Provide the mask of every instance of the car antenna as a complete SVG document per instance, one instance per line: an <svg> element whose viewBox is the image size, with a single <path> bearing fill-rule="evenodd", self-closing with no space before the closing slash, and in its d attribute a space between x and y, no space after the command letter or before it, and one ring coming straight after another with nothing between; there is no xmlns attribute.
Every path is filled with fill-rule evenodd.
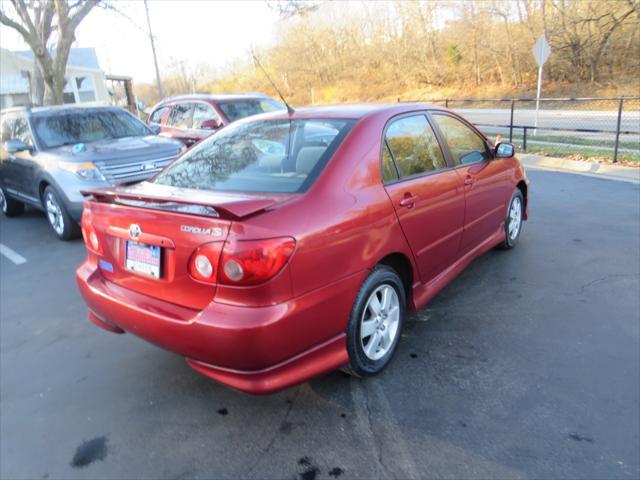
<svg viewBox="0 0 640 480"><path fill-rule="evenodd" d="M262 71L266 77L269 82L276 91L282 101L285 105L287 109L289 116L296 112L288 103L283 95L271 78L268 74L266 70L262 65L255 54L252 47L251 52L253 59L255 63Z"/></svg>

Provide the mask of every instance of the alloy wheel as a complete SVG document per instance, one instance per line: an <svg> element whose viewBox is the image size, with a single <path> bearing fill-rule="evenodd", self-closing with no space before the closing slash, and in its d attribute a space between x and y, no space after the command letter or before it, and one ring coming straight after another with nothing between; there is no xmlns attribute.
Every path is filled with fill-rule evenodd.
<svg viewBox="0 0 640 480"><path fill-rule="evenodd" d="M510 240L514 240L518 237L521 226L522 220L522 202L519 196L515 196L512 201L509 212L508 233Z"/></svg>
<svg viewBox="0 0 640 480"><path fill-rule="evenodd" d="M56 233L60 236L64 233L64 220L62 210L55 197L52 192L48 192L45 199L47 215L50 224Z"/></svg>
<svg viewBox="0 0 640 480"><path fill-rule="evenodd" d="M367 358L374 361L378 360L385 356L393 347L398 331L400 315L400 306L397 292L392 286L385 284L375 289L369 297L362 314L360 325L360 340L363 351Z"/></svg>

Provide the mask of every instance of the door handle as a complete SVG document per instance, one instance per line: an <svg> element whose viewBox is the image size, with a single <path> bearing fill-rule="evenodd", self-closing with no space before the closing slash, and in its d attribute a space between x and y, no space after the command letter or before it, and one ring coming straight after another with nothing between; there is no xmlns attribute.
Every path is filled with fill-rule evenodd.
<svg viewBox="0 0 640 480"><path fill-rule="evenodd" d="M472 186L474 182L474 180L472 176L471 175L467 175L464 180L464 185L467 186Z"/></svg>
<svg viewBox="0 0 640 480"><path fill-rule="evenodd" d="M399 204L404 207L411 208L413 207L418 197L409 193L405 193L404 197L400 200Z"/></svg>

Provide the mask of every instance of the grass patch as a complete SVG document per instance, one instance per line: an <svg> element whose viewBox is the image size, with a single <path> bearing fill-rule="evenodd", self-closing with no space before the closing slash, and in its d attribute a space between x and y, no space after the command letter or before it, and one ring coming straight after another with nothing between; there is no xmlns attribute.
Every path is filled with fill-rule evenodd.
<svg viewBox="0 0 640 480"><path fill-rule="evenodd" d="M577 145L594 146L607 147L614 148L615 144L615 139L602 139L588 138L576 136L539 135L535 136L528 134L527 135L527 143L535 144L536 141L552 142ZM619 140L619 148L623 148L638 149L640 152L640 141ZM514 139L522 141L524 137L521 135L514 135Z"/></svg>
<svg viewBox="0 0 640 480"><path fill-rule="evenodd" d="M534 145L529 146L526 153L543 155L547 156L564 157L571 157L572 159L587 160L592 160L608 162L613 162L613 150L605 150L590 148L587 146L576 147L578 146ZM618 162L623 163L627 163L636 166L640 166L640 151L636 152L622 152L618 151Z"/></svg>
<svg viewBox="0 0 640 480"><path fill-rule="evenodd" d="M615 137L605 139L580 136L566 135L540 134L534 136L532 132L528 130L527 137L527 143L533 144L537 141L542 142L549 142L578 145L607 147L614 148L615 142ZM640 150L640 138L636 140L620 139L619 144L619 148L627 148ZM513 140L522 142L524 137L520 129L514 129L513 136ZM492 131L489 129L483 129L485 133L490 132L493 134L501 134L503 138L508 139L508 131L505 136L503 132Z"/></svg>

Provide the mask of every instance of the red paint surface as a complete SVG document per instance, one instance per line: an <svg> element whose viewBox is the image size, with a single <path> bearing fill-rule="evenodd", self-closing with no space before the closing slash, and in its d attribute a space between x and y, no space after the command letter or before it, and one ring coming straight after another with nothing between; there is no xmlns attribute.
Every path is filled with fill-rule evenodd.
<svg viewBox="0 0 640 480"><path fill-rule="evenodd" d="M368 272L389 254L403 255L411 266L413 279L409 310L420 308L475 258L504 239L503 224L510 195L519 183L527 183L523 168L515 158L500 159L454 168L386 186L381 181L380 160L382 133L387 122L396 115L438 107L400 104L389 107L362 107L300 110L293 118L354 118L358 121L308 192L288 195L210 193L150 185L106 192L86 204L104 253L99 257L93 252L77 270L78 287L89 305L91 321L113 331L124 330L186 357L195 369L238 390L267 394L348 364L344 335L355 297ZM205 243L273 238L295 238L295 249L285 266L272 279L258 285L237 286L201 281L191 276L188 263L195 251ZM125 271L124 247L131 223L139 224L143 234L142 242L163 247L162 279L158 280ZM190 202L218 207L222 218L210 218L135 207L112 203L115 197ZM180 230L184 224L218 232L214 238ZM99 258L113 264L113 273L97 267ZM275 113L270 118L286 118L286 113ZM411 206L401 200L412 196Z"/></svg>

